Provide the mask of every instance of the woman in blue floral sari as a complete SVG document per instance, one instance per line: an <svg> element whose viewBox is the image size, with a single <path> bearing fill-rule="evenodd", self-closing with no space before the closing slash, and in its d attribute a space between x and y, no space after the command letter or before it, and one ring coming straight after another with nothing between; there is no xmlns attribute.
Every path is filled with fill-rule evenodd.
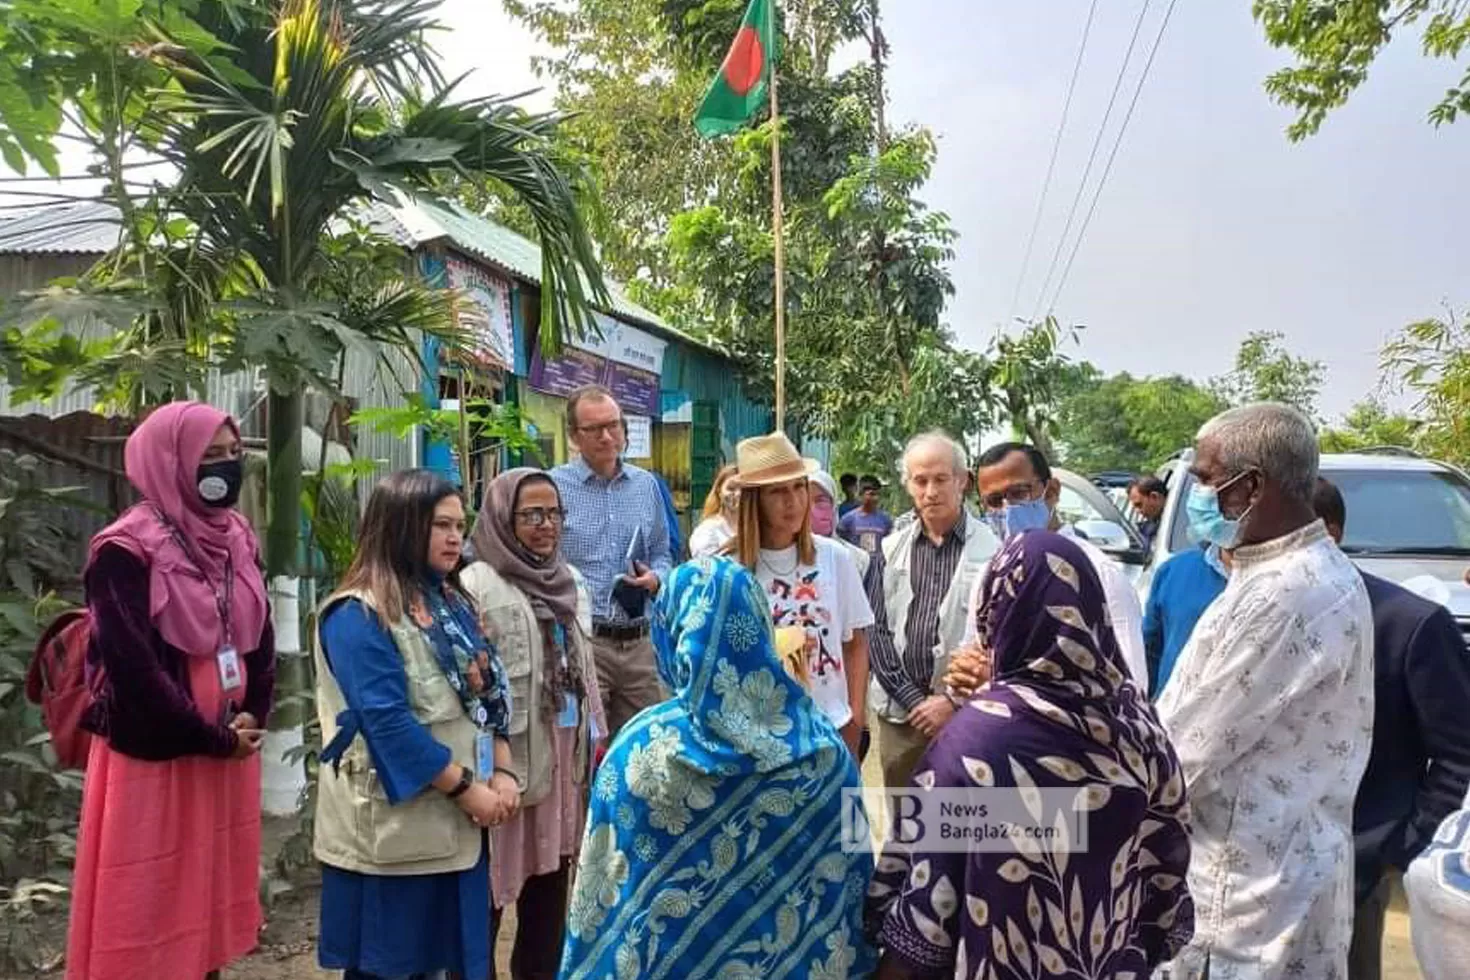
<svg viewBox="0 0 1470 980"><path fill-rule="evenodd" d="M842 790L860 788L859 772L837 733L800 684L787 674L775 650L767 603L753 575L731 560L717 558L688 563L675 570L656 605L654 634L660 673L674 698L644 711L620 731L597 775L570 909L562 980L686 977L844 980L869 976L875 957L862 935L862 903L873 866L870 852L844 853L841 835Z"/></svg>

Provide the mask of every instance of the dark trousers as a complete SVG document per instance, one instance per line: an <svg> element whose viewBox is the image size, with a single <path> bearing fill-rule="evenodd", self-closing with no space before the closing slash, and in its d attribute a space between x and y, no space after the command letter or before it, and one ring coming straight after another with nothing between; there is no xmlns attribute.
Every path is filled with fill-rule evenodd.
<svg viewBox="0 0 1470 980"><path fill-rule="evenodd" d="M1382 969L1382 944L1386 913L1392 898L1393 880L1390 874L1384 873L1376 886L1358 906L1355 913L1351 944L1348 961L1348 980L1380 980Z"/></svg>
<svg viewBox="0 0 1470 980"><path fill-rule="evenodd" d="M511 980L555 980L559 972L564 935L570 866L565 860L558 871L533 877L526 882L516 903L516 933L511 963ZM493 910L491 922L492 980L497 976L493 966L502 912L499 908Z"/></svg>

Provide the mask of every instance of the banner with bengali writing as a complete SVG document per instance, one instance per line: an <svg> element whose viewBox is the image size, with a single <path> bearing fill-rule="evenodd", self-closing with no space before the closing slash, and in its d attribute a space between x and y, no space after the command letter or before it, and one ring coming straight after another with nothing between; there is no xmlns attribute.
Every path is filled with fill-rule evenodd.
<svg viewBox="0 0 1470 980"><path fill-rule="evenodd" d="M604 332L602 340L590 338L586 343L590 350L566 347L561 355L548 361L537 350L532 352L528 382L533 389L549 395L565 397L578 388L588 384L601 384L609 388L625 413L647 416L659 416L662 362L666 342L599 314L598 321Z"/></svg>

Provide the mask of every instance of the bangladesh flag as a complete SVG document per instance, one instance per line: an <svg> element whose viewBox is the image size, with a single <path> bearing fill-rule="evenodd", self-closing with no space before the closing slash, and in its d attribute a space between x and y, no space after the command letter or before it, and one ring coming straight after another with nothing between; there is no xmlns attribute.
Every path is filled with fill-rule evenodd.
<svg viewBox="0 0 1470 980"><path fill-rule="evenodd" d="M751 0L739 30L695 117L695 128L702 136L709 137L733 132L746 124L765 102L772 69L778 53L778 36L775 27L775 0Z"/></svg>

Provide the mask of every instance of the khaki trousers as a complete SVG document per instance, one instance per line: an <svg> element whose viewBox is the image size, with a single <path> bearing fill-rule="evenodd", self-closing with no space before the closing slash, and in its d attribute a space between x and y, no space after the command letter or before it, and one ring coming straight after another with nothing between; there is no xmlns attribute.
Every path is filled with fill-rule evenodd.
<svg viewBox="0 0 1470 980"><path fill-rule="evenodd" d="M604 713L609 729L606 737L610 740L637 712L668 699L668 695L658 677L651 638L646 635L627 641L594 636L592 644Z"/></svg>
<svg viewBox="0 0 1470 980"><path fill-rule="evenodd" d="M873 712L869 712L869 726L883 776L884 787L890 789L909 787L913 773L929 744L929 739L909 725L892 723Z"/></svg>

